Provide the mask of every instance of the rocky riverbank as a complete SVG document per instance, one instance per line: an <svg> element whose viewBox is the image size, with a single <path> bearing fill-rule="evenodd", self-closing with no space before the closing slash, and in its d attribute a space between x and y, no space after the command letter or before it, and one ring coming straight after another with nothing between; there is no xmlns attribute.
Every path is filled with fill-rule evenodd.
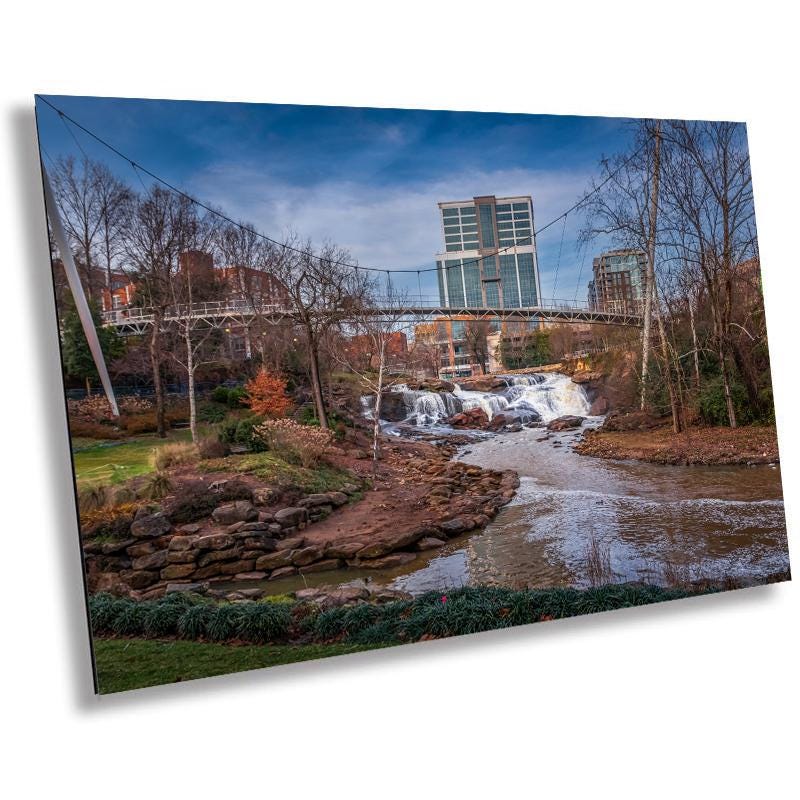
<svg viewBox="0 0 800 800"><path fill-rule="evenodd" d="M608 459L629 460L676 465L744 465L779 463L778 443L775 426L746 426L737 428L693 426L679 434L674 434L668 421L639 414L630 415L609 417L600 429L586 431L581 441L573 448L578 454Z"/></svg>
<svg viewBox="0 0 800 800"><path fill-rule="evenodd" d="M416 559L421 552L441 547L448 539L485 526L514 495L520 481L515 472L487 470L451 460L456 445L446 443L436 446L420 442L393 441L384 445L383 456L375 467L354 448L341 450L339 467L348 469L354 480L337 491L301 494L241 480L241 476L218 474L194 479L189 487L157 504L146 504L130 510L129 517L115 520L112 534L108 526L84 532L83 547L90 592L106 591L138 599L159 598L171 589L206 590L216 584L265 581L286 576L348 568L381 569L400 566ZM203 515L186 521L200 507Z"/></svg>

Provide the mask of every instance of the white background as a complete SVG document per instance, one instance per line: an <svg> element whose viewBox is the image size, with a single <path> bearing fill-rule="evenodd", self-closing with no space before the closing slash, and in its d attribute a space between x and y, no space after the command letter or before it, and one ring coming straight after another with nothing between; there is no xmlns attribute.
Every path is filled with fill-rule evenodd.
<svg viewBox="0 0 800 800"><path fill-rule="evenodd" d="M91 684L32 109L32 92L639 116L745 119L749 129L790 535L796 555L799 517L795 355L798 332L798 177L797 32L786 3L692 2L490 3L381 2L269 3L161 3L15 3L5 9L3 46L2 207L2 396L3 495L0 558L3 579L2 670L3 781L9 797L270 797L563 797L784 797L797 790L797 590L791 583L635 610L95 699ZM498 58L518 80L502 82L492 64Z"/></svg>

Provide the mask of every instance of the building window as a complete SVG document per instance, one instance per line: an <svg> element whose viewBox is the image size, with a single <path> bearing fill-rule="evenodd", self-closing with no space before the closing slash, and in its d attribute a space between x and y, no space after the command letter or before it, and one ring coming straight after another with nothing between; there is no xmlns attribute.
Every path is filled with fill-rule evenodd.
<svg viewBox="0 0 800 800"><path fill-rule="evenodd" d="M499 297L499 288L497 282L485 282L486 305L491 308L496 308L500 306Z"/></svg>
<svg viewBox="0 0 800 800"><path fill-rule="evenodd" d="M533 259L532 253L520 253L517 257L517 261L519 269L519 279L522 296L521 297L521 306L528 307L537 305L537 298Z"/></svg>
<svg viewBox="0 0 800 800"><path fill-rule="evenodd" d="M503 212L510 212L512 209L510 204L500 204L496 205L496 211L500 213Z"/></svg>
<svg viewBox="0 0 800 800"><path fill-rule="evenodd" d="M446 208L442 210L442 217L458 217L459 212L457 208Z"/></svg>
<svg viewBox="0 0 800 800"><path fill-rule="evenodd" d="M479 264L474 260L471 262L465 262L463 269L464 275L467 307L480 307L482 303L481 282Z"/></svg>
<svg viewBox="0 0 800 800"><path fill-rule="evenodd" d="M500 255L500 274L502 285L504 308L520 307L519 288L517 283L516 262L515 255Z"/></svg>
<svg viewBox="0 0 800 800"><path fill-rule="evenodd" d="M492 207L489 205L480 205L479 209L482 245L484 248L495 247L495 242L492 215Z"/></svg>
<svg viewBox="0 0 800 800"><path fill-rule="evenodd" d="M460 261L458 260L449 260L445 262L446 266L448 295L451 306L456 306L464 303L464 291Z"/></svg>
<svg viewBox="0 0 800 800"><path fill-rule="evenodd" d="M437 268L437 275L439 292L440 302L442 306L446 305L446 295L444 285L444 280L442 266L442 262L437 260L436 264Z"/></svg>
<svg viewBox="0 0 800 800"><path fill-rule="evenodd" d="M528 211L529 207L527 201L522 203L514 203L512 207L514 211Z"/></svg>

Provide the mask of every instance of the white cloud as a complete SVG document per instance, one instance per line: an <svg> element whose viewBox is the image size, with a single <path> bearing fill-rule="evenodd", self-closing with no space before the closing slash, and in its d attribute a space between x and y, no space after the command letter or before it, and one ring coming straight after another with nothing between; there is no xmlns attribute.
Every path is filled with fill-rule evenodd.
<svg viewBox="0 0 800 800"><path fill-rule="evenodd" d="M261 231L276 238L291 229L317 243L328 239L348 249L361 265L403 269L433 267L434 255L443 248L436 204L440 201L466 199L482 194L533 195L536 227L540 228L572 205L584 192L591 176L584 172L569 171L504 170L464 173L445 179L406 185L373 188L362 182L322 181L312 186L294 186L261 174L257 166L220 163L195 176L190 189L200 196L220 206L233 217L251 222ZM555 272L562 227L560 222L550 228L539 240L540 266L543 294L549 298ZM569 218L564 237L558 283L561 287L569 285L569 297L574 292L577 268L575 264L576 236L580 226L574 216ZM423 276L423 294L436 293L435 277L431 273ZM413 275L403 283L416 292L417 275ZM585 299L585 285L577 297Z"/></svg>

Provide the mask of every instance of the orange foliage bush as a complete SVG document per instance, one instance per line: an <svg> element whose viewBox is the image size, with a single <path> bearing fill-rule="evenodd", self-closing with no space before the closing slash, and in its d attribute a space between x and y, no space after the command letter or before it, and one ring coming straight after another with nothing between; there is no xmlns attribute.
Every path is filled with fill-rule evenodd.
<svg viewBox="0 0 800 800"><path fill-rule="evenodd" d="M263 367L256 376L245 385L246 394L244 402L249 406L254 413L272 419L284 416L292 408L292 401L286 394L286 380L277 375L267 372Z"/></svg>

